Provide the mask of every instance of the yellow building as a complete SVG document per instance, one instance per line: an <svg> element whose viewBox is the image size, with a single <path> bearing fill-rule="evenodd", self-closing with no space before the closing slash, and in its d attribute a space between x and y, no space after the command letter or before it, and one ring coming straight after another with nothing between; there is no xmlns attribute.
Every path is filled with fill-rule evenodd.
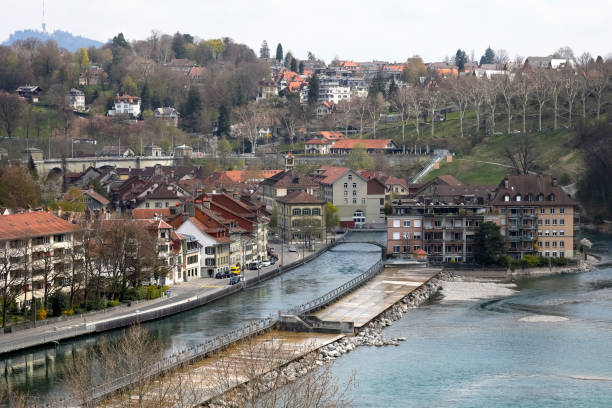
<svg viewBox="0 0 612 408"><path fill-rule="evenodd" d="M302 191L296 191L276 200L278 214L277 216L278 226L285 241L291 242L322 241L326 240L325 217L325 209L326 201Z"/></svg>

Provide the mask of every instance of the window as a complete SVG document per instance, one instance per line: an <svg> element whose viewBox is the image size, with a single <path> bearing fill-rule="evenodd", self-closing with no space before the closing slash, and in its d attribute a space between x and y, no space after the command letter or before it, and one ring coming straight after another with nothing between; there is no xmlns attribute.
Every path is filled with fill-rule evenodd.
<svg viewBox="0 0 612 408"><path fill-rule="evenodd" d="M348 197L348 192L346 189L344 192L344 197Z"/></svg>
<svg viewBox="0 0 612 408"><path fill-rule="evenodd" d="M393 232L393 240L400 240L400 233L398 232Z"/></svg>
<svg viewBox="0 0 612 408"><path fill-rule="evenodd" d="M553 225L557 225L557 219L553 219L552 222Z"/></svg>
<svg viewBox="0 0 612 408"><path fill-rule="evenodd" d="M555 208L550 208L550 214L555 214Z"/></svg>
<svg viewBox="0 0 612 408"><path fill-rule="evenodd" d="M67 242L66 235L62 234L56 234L58 235L54 235L53 239L55 243L62 242ZM49 242L49 241L47 236L47 241L45 242Z"/></svg>
<svg viewBox="0 0 612 408"><path fill-rule="evenodd" d="M414 245L413 249L414 249L415 252L416 250L420 249L420 245Z"/></svg>
<svg viewBox="0 0 612 408"><path fill-rule="evenodd" d="M413 226L417 228L420 228L421 226L421 220L413 220Z"/></svg>
<svg viewBox="0 0 612 408"><path fill-rule="evenodd" d="M545 214L545 208L542 207L540 210L541 215L542 214Z"/></svg>
<svg viewBox="0 0 612 408"><path fill-rule="evenodd" d="M542 236L542 230L538 230L538 236Z"/></svg>
<svg viewBox="0 0 612 408"><path fill-rule="evenodd" d="M348 198L345 197L344 200L344 204L348 204Z"/></svg>
<svg viewBox="0 0 612 408"><path fill-rule="evenodd" d="M349 174L348 176L348 180L352 180L352 174Z"/></svg>
<svg viewBox="0 0 612 408"><path fill-rule="evenodd" d="M319 208L313 208L312 211L312 215L315 216L320 216L321 214L321 212Z"/></svg>
<svg viewBox="0 0 612 408"><path fill-rule="evenodd" d="M538 225L542 225L542 219L538 219L537 222Z"/></svg>
<svg viewBox="0 0 612 408"><path fill-rule="evenodd" d="M551 252L547 251L543 254L546 254L543 256L547 257L550 257L550 253Z"/></svg>
<svg viewBox="0 0 612 408"><path fill-rule="evenodd" d="M145 208L150 208L150 205L147 201L145 204Z"/></svg>
<svg viewBox="0 0 612 408"><path fill-rule="evenodd" d="M168 208L169 206L169 202L165 202L165 207Z"/></svg>
<svg viewBox="0 0 612 408"><path fill-rule="evenodd" d="M550 247L550 241L545 241L545 246L546 248Z"/></svg>
<svg viewBox="0 0 612 408"><path fill-rule="evenodd" d="M300 216L301 214L301 209L297 208L294 208L292 212L292 215L296 216Z"/></svg>
<svg viewBox="0 0 612 408"><path fill-rule="evenodd" d="M520 202L521 200L521 195L519 194L518 193L515 197L515 201Z"/></svg>
<svg viewBox="0 0 612 408"><path fill-rule="evenodd" d="M403 225L405 227L410 227L411 223L411 221L409 220L404 220Z"/></svg>
<svg viewBox="0 0 612 408"><path fill-rule="evenodd" d="M552 243L552 247L555 248L557 247L557 241L553 241Z"/></svg>
<svg viewBox="0 0 612 408"><path fill-rule="evenodd" d="M400 220L393 220L393 227L395 228L399 228L400 226Z"/></svg>
<svg viewBox="0 0 612 408"><path fill-rule="evenodd" d="M398 245L394 246L393 247L393 253L399 253L400 251L400 246Z"/></svg>
<svg viewBox="0 0 612 408"><path fill-rule="evenodd" d="M540 249L543 245L542 241L539 241L538 243L538 247L540 247Z"/></svg>
<svg viewBox="0 0 612 408"><path fill-rule="evenodd" d="M565 221L563 218L561 219L559 219L559 223L560 225L564 225L565 224L564 220Z"/></svg>
<svg viewBox="0 0 612 408"><path fill-rule="evenodd" d="M439 220L435 220L434 223L434 227L441 227L441 221Z"/></svg>
<svg viewBox="0 0 612 408"><path fill-rule="evenodd" d="M550 230L545 230L545 235L548 236L550 235Z"/></svg>
<svg viewBox="0 0 612 408"><path fill-rule="evenodd" d="M306 216L310 216L311 215L310 212L311 212L309 208L304 208L302 211L302 215Z"/></svg>
<svg viewBox="0 0 612 408"><path fill-rule="evenodd" d="M411 239L411 235L410 232L406 232L403 234L403 238L406 240L407 240Z"/></svg>
<svg viewBox="0 0 612 408"><path fill-rule="evenodd" d="M213 247L205 247L205 254L208 255L214 255L215 253L215 248Z"/></svg>
<svg viewBox="0 0 612 408"><path fill-rule="evenodd" d="M545 221L545 225L550 225L550 219L546 219Z"/></svg>
<svg viewBox="0 0 612 408"><path fill-rule="evenodd" d="M419 232L414 232L414 238L415 240L420 239L421 239L421 233Z"/></svg>
<svg viewBox="0 0 612 408"><path fill-rule="evenodd" d="M505 194L504 199L505 202L509 202L510 200L510 196L507 194Z"/></svg>
<svg viewBox="0 0 612 408"><path fill-rule="evenodd" d="M560 236L564 236L565 235L564 230L559 230L559 234Z"/></svg>
<svg viewBox="0 0 612 408"><path fill-rule="evenodd" d="M353 196L357 196L357 190L353 190L352 193Z"/></svg>
<svg viewBox="0 0 612 408"><path fill-rule="evenodd" d="M155 204L155 208L162 208L162 203L160 202L156 202Z"/></svg>
<svg viewBox="0 0 612 408"><path fill-rule="evenodd" d="M190 264L192 264L198 262L198 256L196 255L192 255L194 256L189 256L187 259L187 263Z"/></svg>
<svg viewBox="0 0 612 408"><path fill-rule="evenodd" d="M361 204L365 205L366 203L366 199L364 198L361 199Z"/></svg>
<svg viewBox="0 0 612 408"><path fill-rule="evenodd" d="M344 189L347 189L348 187L348 183L344 183Z"/></svg>
<svg viewBox="0 0 612 408"><path fill-rule="evenodd" d="M357 204L357 198L355 197L353 197L352 202L353 204Z"/></svg>
<svg viewBox="0 0 612 408"><path fill-rule="evenodd" d="M559 244L560 247L564 247L565 245L564 246L565 242L564 241L560 241Z"/></svg>
<svg viewBox="0 0 612 408"><path fill-rule="evenodd" d="M564 251L560 251L559 253L559 257L563 257L561 258L565 257L565 253Z"/></svg>
<svg viewBox="0 0 612 408"><path fill-rule="evenodd" d="M553 236L557 236L557 230L553 230L552 233Z"/></svg>

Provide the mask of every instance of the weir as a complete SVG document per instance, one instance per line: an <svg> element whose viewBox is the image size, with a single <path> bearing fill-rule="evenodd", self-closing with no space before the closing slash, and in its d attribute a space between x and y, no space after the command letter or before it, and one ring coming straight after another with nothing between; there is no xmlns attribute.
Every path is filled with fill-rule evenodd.
<svg viewBox="0 0 612 408"><path fill-rule="evenodd" d="M383 262L379 261L363 274L317 299L292 309L290 314L280 315L265 322L261 330L253 330L250 334L260 334L249 339L246 346L243 341L251 336L243 336L219 349L217 354L205 353L206 358L194 359L189 367L180 369L172 377L183 376L190 379L192 385L198 389L191 391L195 399L189 402L195 404L201 404L221 395L238 385L249 381L249 376L236 374L220 388L218 383L212 379L219 377L220 361L225 365L237 364L252 368L259 360L270 360L268 344L278 344L280 349L276 350L272 361L258 375L285 365L346 336L353 336L355 328L361 328L440 273L442 269L399 267L384 268ZM105 395L99 391L98 396ZM110 406L115 406L111 400Z"/></svg>

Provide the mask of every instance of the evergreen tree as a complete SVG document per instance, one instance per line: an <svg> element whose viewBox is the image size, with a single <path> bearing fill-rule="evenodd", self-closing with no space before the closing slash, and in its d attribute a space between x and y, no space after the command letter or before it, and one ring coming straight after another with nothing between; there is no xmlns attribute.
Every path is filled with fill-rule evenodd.
<svg viewBox="0 0 612 408"><path fill-rule="evenodd" d="M294 58L292 58L290 65L290 67L291 71L296 72L298 71L297 62L298 61Z"/></svg>
<svg viewBox="0 0 612 408"><path fill-rule="evenodd" d="M467 61L467 56L466 52L460 49L458 49L455 56L455 64L460 72L463 72L465 68L465 65Z"/></svg>
<svg viewBox="0 0 612 408"><path fill-rule="evenodd" d="M319 83L319 79L316 73L311 76L311 77L309 81L308 98L308 102L310 105L314 105L318 100L320 84Z"/></svg>
<svg viewBox="0 0 612 408"><path fill-rule="evenodd" d="M175 54L175 58L179 59L181 58L185 58L186 51L185 48L185 40L183 36L178 32L174 35L172 43L172 50L173 50Z"/></svg>
<svg viewBox="0 0 612 408"><path fill-rule="evenodd" d="M188 94L187 100L183 109L183 113L185 116L189 116L201 110L202 104L200 94L196 87L191 87Z"/></svg>
<svg viewBox="0 0 612 408"><path fill-rule="evenodd" d="M114 47L119 47L127 49L131 48L130 47L124 36L122 32L117 35L118 36L113 37L112 43Z"/></svg>
<svg viewBox="0 0 612 408"><path fill-rule="evenodd" d="M288 51L285 56L284 62L284 66L289 69L290 69L291 65L291 63L294 58L291 52L289 51Z"/></svg>
<svg viewBox="0 0 612 408"><path fill-rule="evenodd" d="M149 87L147 82L146 81L142 88L141 93L141 110L143 111L151 109L151 97Z"/></svg>
<svg viewBox="0 0 612 408"><path fill-rule="evenodd" d="M379 93L386 94L385 86L385 82L381 70L379 70L376 75L372 80L369 91L368 96L369 97L373 97L375 98Z"/></svg>
<svg viewBox="0 0 612 408"><path fill-rule="evenodd" d="M222 104L219 109L217 133L218 136L229 135L230 131L231 124L230 119L230 112L226 104Z"/></svg>
<svg viewBox="0 0 612 408"><path fill-rule="evenodd" d="M265 39L262 43L260 50L260 58L263 59L269 59L270 57L270 51L266 40Z"/></svg>
<svg viewBox="0 0 612 408"><path fill-rule="evenodd" d="M481 57L480 61L480 65L485 64L493 64L495 60L495 52L491 49L490 45L485 51L485 54Z"/></svg>
<svg viewBox="0 0 612 408"><path fill-rule="evenodd" d="M485 222L480 224L479 228L474 237L474 258L477 263L483 265L495 264L503 254L505 247L505 242L498 226L492 222Z"/></svg>
<svg viewBox="0 0 612 408"><path fill-rule="evenodd" d="M396 84L395 81L396 80L391 80L390 83L387 95L387 99L392 99L396 94L398 89Z"/></svg>
<svg viewBox="0 0 612 408"><path fill-rule="evenodd" d="M300 74L303 74L304 72L304 62L302 61L300 61L298 69Z"/></svg>
<svg viewBox="0 0 612 408"><path fill-rule="evenodd" d="M277 45L276 52L276 60L279 62L283 60L283 54L284 56L283 49L283 48L281 44L280 43Z"/></svg>
<svg viewBox="0 0 612 408"><path fill-rule="evenodd" d="M31 155L29 157L28 165L28 169L33 179L36 180L38 179L38 175L36 166Z"/></svg>

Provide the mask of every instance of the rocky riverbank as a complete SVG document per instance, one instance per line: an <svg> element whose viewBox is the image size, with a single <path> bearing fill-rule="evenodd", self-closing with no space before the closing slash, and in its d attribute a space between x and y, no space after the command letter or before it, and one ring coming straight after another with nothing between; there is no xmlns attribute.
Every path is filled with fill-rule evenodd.
<svg viewBox="0 0 612 408"><path fill-rule="evenodd" d="M440 290L443 281L455 279L453 274L447 271L443 271L392 306L358 331L354 337L344 337L282 367L264 374L258 384L251 384L252 388L256 388L256 392L264 393L272 389L294 381L306 375L316 369L361 346L398 346L405 338L400 337L394 338L384 338L383 329L401 318L411 309L416 308L425 303ZM230 407L238 406L223 396L204 406L211 408ZM254 392L251 388L248 392Z"/></svg>

